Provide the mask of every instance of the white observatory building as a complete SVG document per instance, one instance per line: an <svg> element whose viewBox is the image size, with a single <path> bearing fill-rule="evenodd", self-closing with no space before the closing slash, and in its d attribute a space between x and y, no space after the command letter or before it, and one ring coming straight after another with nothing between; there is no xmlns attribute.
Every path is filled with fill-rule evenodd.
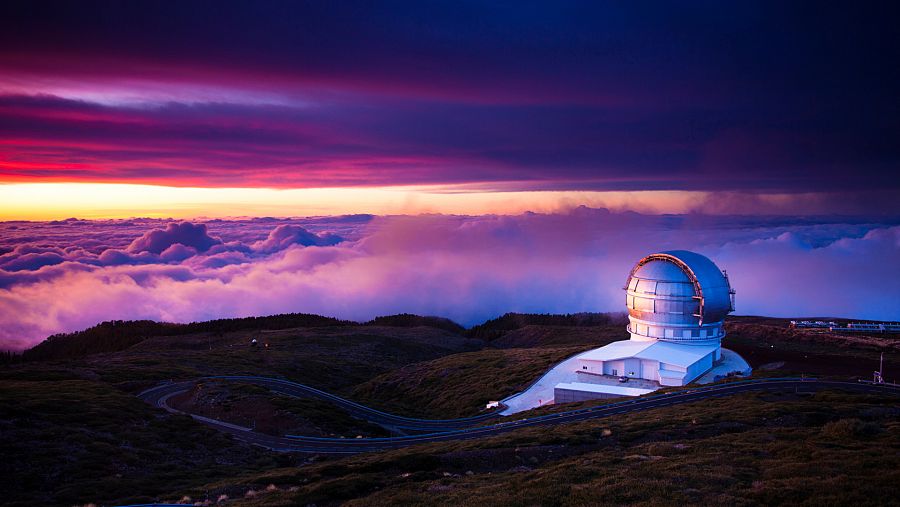
<svg viewBox="0 0 900 507"><path fill-rule="evenodd" d="M690 251L676 250L651 254L641 258L631 270L625 285L629 340L618 341L575 355L554 366L526 390L502 400L506 408L500 413L507 415L537 407L547 403L560 403L648 394L664 386L682 386L693 382L709 383L731 376L747 376L752 371L748 363L735 352L721 347L725 316L734 310L734 294L726 274L707 257Z"/></svg>
<svg viewBox="0 0 900 507"><path fill-rule="evenodd" d="M604 347L593 350L580 356L580 373L636 378L654 381L663 386L681 386L689 383L712 368L721 357L721 340L724 336L724 317L734 309L734 292L731 288L727 275L705 256L689 251L668 251L645 256L632 269L625 287L629 319L628 330L632 339L612 343Z"/></svg>
<svg viewBox="0 0 900 507"><path fill-rule="evenodd" d="M721 339L725 336L724 317L734 310L734 291L731 287L726 273L718 268L708 257L689 251L678 250L651 254L639 260L630 273L625 286L628 313L630 340L620 341L581 354L573 359L576 369L575 380L555 385L554 398L555 403L621 396L635 396L648 393L662 386L684 386L716 367L726 369L738 364L740 373L749 373L749 367L739 356L729 351L730 361L722 361Z"/></svg>

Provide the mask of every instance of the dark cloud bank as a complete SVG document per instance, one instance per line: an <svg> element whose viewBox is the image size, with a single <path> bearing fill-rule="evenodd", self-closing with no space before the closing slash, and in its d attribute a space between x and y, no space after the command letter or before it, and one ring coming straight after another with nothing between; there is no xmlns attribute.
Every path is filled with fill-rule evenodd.
<svg viewBox="0 0 900 507"><path fill-rule="evenodd" d="M900 39L897 35L898 4L890 2L512 2L44 2L6 1L0 9L0 178L19 181L119 181L187 185L275 187L471 183L514 184L517 188L627 190L721 190L787 193L855 191L868 199L853 211L872 213L872 189L893 192L879 201L888 213L897 213L900 118Z"/></svg>

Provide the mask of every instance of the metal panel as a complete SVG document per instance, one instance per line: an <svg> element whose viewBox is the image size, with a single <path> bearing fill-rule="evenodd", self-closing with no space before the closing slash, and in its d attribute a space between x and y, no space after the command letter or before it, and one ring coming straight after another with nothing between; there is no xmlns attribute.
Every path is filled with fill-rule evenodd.
<svg viewBox="0 0 900 507"><path fill-rule="evenodd" d="M668 251L643 257L634 267L626 284L628 309L631 322L629 329L632 333L652 338L673 336L680 341L718 339L722 335L713 329L733 309L733 293L726 275L710 260L702 255L686 251ZM679 339L682 334L680 329L685 327L697 330L686 337ZM658 332L650 335L648 325ZM676 327L672 333L666 331L670 326ZM700 334L701 326L706 330Z"/></svg>

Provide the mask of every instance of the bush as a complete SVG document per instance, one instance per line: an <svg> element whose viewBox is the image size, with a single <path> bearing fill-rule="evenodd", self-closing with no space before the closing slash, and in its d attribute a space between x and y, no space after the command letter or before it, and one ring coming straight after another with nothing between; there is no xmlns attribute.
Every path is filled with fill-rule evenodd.
<svg viewBox="0 0 900 507"><path fill-rule="evenodd" d="M845 418L825 424L822 429L822 435L831 438L841 439L842 438L851 438L870 437L878 434L881 430L880 426L876 423L872 422L864 422L856 418Z"/></svg>

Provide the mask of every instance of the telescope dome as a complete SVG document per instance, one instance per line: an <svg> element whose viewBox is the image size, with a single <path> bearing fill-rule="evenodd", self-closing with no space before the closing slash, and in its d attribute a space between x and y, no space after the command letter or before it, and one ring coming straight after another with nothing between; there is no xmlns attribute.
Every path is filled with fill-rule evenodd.
<svg viewBox="0 0 900 507"><path fill-rule="evenodd" d="M626 303L629 313L629 331L634 339L659 340L683 343L707 344L720 341L724 334L723 322L726 315L733 310L733 294L726 274L705 256L689 251L678 250L651 254L641 259L632 270L626 285Z"/></svg>

